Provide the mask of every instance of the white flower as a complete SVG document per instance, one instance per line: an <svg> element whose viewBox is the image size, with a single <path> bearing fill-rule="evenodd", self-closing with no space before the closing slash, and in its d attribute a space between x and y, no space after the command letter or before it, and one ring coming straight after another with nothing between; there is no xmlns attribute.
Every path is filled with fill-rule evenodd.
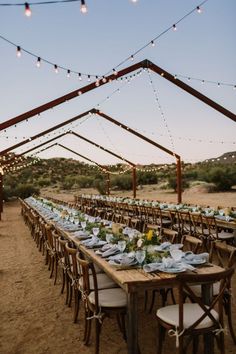
<svg viewBox="0 0 236 354"><path fill-rule="evenodd" d="M137 247L140 248L141 248L143 243L143 239L139 238L137 242Z"/></svg>

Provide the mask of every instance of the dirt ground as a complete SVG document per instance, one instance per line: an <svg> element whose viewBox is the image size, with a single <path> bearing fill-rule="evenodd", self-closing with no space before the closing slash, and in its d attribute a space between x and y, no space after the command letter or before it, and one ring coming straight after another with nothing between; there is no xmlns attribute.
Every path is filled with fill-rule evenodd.
<svg viewBox="0 0 236 354"><path fill-rule="evenodd" d="M72 319L73 310L65 305L65 295L60 295L60 283L53 285L53 280L49 278L49 272L44 262L44 258L37 248L20 214L20 206L18 202L6 203L0 224L0 354L76 354L80 353L87 354L94 353L94 342L88 347L84 346L82 341L83 333L83 312L81 308L78 324L73 324ZM143 294L140 294L139 303L139 320L140 326L139 330L140 346L141 352L145 354L151 354L156 352L156 332L155 309L160 305L158 295L151 315L143 311ZM126 344L122 338L115 319L106 319L103 326L101 336L101 354L126 354ZM176 353L175 340L168 338L163 354ZM236 348L229 334L226 338L226 353L235 353ZM234 304L233 312L234 324L236 331L236 305ZM235 283L233 287L234 299L236 294ZM234 275L234 284L236 278Z"/></svg>

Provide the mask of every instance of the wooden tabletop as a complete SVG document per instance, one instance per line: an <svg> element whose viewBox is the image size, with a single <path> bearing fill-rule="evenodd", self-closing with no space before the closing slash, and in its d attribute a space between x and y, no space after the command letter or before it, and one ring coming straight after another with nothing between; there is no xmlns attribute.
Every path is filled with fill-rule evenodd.
<svg viewBox="0 0 236 354"><path fill-rule="evenodd" d="M69 232L57 228L58 232L59 232L68 239L74 242L75 245L80 249L83 254L89 258L121 287L128 293L142 290L146 290L160 287L161 288L175 285L176 274L174 274L159 272L146 273L143 269L136 268L130 269L123 269L109 264L108 261L95 253L96 249L90 249L81 244L81 242ZM207 263L205 266L203 265L197 267L195 272L189 272L193 274L196 272L199 274L212 274L219 271L224 270L220 267L212 264Z"/></svg>

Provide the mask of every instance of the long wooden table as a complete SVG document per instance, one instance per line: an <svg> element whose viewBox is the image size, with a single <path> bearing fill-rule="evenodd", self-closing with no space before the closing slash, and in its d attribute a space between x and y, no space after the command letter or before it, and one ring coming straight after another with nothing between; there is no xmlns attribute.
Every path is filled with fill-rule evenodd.
<svg viewBox="0 0 236 354"><path fill-rule="evenodd" d="M95 253L94 249L89 249L82 245L80 241L64 230L58 229L58 231L70 240L73 241L76 246L100 268L122 288L123 288L127 295L127 304L128 326L127 328L128 354L140 354L138 343L138 296L139 292L143 292L145 290L149 290L167 287L176 287L176 274L161 273L150 274L145 272L141 269L118 270L117 268L111 265L103 258ZM222 268L213 264L212 266L202 266L197 269L197 274L211 274L222 270ZM208 342L205 346L204 354L209 354L213 353L213 345L210 337L208 335ZM210 292L207 288L206 299L206 304L209 300Z"/></svg>

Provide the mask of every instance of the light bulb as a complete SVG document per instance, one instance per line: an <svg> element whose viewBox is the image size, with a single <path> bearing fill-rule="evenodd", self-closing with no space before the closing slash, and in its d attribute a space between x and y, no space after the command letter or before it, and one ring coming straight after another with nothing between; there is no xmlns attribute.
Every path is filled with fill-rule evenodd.
<svg viewBox="0 0 236 354"><path fill-rule="evenodd" d="M91 80L90 75L86 76L88 77L87 80L89 83Z"/></svg>
<svg viewBox="0 0 236 354"><path fill-rule="evenodd" d="M19 46L17 46L17 54L16 52L17 57L19 57L20 58L22 54L21 51L21 47Z"/></svg>
<svg viewBox="0 0 236 354"><path fill-rule="evenodd" d="M79 76L79 80L82 81L82 77L80 72L78 75Z"/></svg>
<svg viewBox="0 0 236 354"><path fill-rule="evenodd" d="M134 60L134 56L132 54L130 58L131 60L132 62Z"/></svg>
<svg viewBox="0 0 236 354"><path fill-rule="evenodd" d="M172 27L175 32L177 29L177 27L175 23Z"/></svg>
<svg viewBox="0 0 236 354"><path fill-rule="evenodd" d="M39 69L41 65L41 59L42 58L38 57L36 64L36 65Z"/></svg>
<svg viewBox="0 0 236 354"><path fill-rule="evenodd" d="M55 63L54 68L56 74L59 72L58 67Z"/></svg>
<svg viewBox="0 0 236 354"><path fill-rule="evenodd" d="M152 39L151 44L151 46L154 47L155 45L155 43Z"/></svg>
<svg viewBox="0 0 236 354"><path fill-rule="evenodd" d="M70 70L68 68L67 73L67 78L70 78Z"/></svg>
<svg viewBox="0 0 236 354"><path fill-rule="evenodd" d="M201 14L202 12L202 8L201 10L200 6L196 6L198 7L196 8L198 13Z"/></svg>
<svg viewBox="0 0 236 354"><path fill-rule="evenodd" d="M87 4L86 6L85 0L81 0L80 11L84 14L86 14L88 11Z"/></svg>
<svg viewBox="0 0 236 354"><path fill-rule="evenodd" d="M27 2L23 5L25 5L25 14L28 18L29 17L32 15L32 12L28 3Z"/></svg>

